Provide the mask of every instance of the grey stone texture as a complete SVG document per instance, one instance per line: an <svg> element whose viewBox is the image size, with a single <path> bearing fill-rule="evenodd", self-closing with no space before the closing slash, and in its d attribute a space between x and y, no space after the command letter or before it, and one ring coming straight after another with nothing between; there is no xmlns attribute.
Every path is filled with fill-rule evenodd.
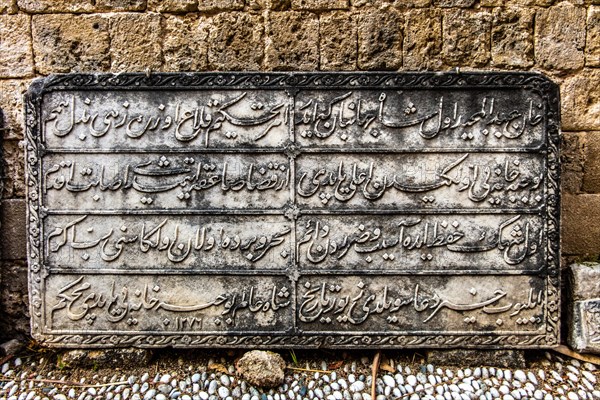
<svg viewBox="0 0 600 400"><path fill-rule="evenodd" d="M569 345L576 351L586 353L593 353L600 354L600 264L594 263L585 263L581 264L572 264L569 268L569 302L568 307L569 311L568 338Z"/></svg>
<svg viewBox="0 0 600 400"><path fill-rule="evenodd" d="M16 339L12 339L0 345L0 355L9 356L14 356L18 354L25 346L24 341Z"/></svg>
<svg viewBox="0 0 600 400"><path fill-rule="evenodd" d="M562 128L564 132L562 189L570 196L563 200L564 249L573 257L600 254L600 242L593 237L598 232L588 216L594 216L600 194L597 134L600 130L599 14L600 0L575 0L563 2L551 0L482 0L472 5L472 0L390 0L383 2L368 0L301 1L283 0L146 0L0 0L0 105L6 121L3 132L4 199L25 197L23 148L19 141L23 139L24 127L22 93L33 77L72 71L199 71L211 69L227 69L228 62L240 69L277 70L359 70L445 70L456 67L462 69L506 69L546 71L561 85L562 111ZM213 20L220 25L217 30L228 30L219 14L233 12L249 15L248 22L259 16L258 26L235 25L232 32L214 33ZM360 18L382 10L395 9L389 18ZM375 51L369 44L381 34L393 37L387 45L375 43ZM237 42L230 51L218 52L229 39ZM263 32L256 42L248 32ZM207 41L212 27L214 42ZM213 50L209 65L209 44ZM249 52L256 45L256 54ZM582 207L583 213L572 207Z"/></svg>
<svg viewBox="0 0 600 400"><path fill-rule="evenodd" d="M426 352L427 362L434 365L442 365L466 367L472 366L476 367L484 365L492 365L507 368L524 368L526 365L525 352L521 350L479 350L457 349L452 349L448 350L429 350Z"/></svg>
<svg viewBox="0 0 600 400"><path fill-rule="evenodd" d="M26 257L26 249L28 237L26 231L26 202L22 199L17 198L15 199L5 199L0 202L0 252L4 260L19 260Z"/></svg>

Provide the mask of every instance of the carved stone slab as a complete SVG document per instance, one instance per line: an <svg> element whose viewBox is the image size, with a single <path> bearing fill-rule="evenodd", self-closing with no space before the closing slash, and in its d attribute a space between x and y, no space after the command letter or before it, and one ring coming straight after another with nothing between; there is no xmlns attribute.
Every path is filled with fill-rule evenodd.
<svg viewBox="0 0 600 400"><path fill-rule="evenodd" d="M559 98L557 86L542 75L531 73L210 73L182 74L59 75L34 82L26 99L27 132L28 241L32 335L44 345L70 347L138 346L143 347L426 347L527 348L555 346L559 336Z"/></svg>

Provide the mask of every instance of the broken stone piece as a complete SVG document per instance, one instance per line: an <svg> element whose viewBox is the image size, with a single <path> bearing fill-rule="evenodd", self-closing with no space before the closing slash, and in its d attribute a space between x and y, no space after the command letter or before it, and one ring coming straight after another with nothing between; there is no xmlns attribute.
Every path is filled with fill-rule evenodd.
<svg viewBox="0 0 600 400"><path fill-rule="evenodd" d="M16 354L24 347L24 343L20 341L17 339L12 339L0 345L0 355L8 356L12 356Z"/></svg>
<svg viewBox="0 0 600 400"><path fill-rule="evenodd" d="M279 354L268 351L253 350L244 354L241 359L237 362L237 373L249 383L255 386L262 387L274 387L282 384L284 380L284 370L286 366L285 362Z"/></svg>
<svg viewBox="0 0 600 400"><path fill-rule="evenodd" d="M59 362L66 367L108 367L116 365L123 366L145 365L152 357L152 353L149 349L126 348L118 348L116 349L94 350L83 350L79 349L67 351L62 354Z"/></svg>
<svg viewBox="0 0 600 400"><path fill-rule="evenodd" d="M596 263L582 263L570 265L569 288L569 325L568 340L569 346L578 352L587 353L595 353L600 354L600 264Z"/></svg>

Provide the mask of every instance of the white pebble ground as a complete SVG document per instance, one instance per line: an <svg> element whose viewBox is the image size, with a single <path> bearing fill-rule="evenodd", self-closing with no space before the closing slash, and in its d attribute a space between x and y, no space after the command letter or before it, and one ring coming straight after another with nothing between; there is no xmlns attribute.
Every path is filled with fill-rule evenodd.
<svg viewBox="0 0 600 400"><path fill-rule="evenodd" d="M3 364L0 370L0 399L15 400L93 400L97 399L118 400L166 400L170 399L191 400L314 400L355 400L420 399L453 400L489 399L516 400L532 399L541 400L600 400L600 372L595 365L546 353L545 357L530 364L528 369L511 369L488 366L464 368L438 366L415 361L387 360L384 369L380 369L375 383L376 399L371 398L370 358L364 357L354 360L350 358L330 364L322 361L299 362L291 366L297 369L288 369L284 384L276 388L263 390L250 385L235 375L233 360L222 359L217 362L211 358L206 362L190 363L180 360L172 365L155 362L146 371L140 366L129 371L125 368L74 371L49 362L37 356L13 359ZM335 368L317 373L314 369Z"/></svg>

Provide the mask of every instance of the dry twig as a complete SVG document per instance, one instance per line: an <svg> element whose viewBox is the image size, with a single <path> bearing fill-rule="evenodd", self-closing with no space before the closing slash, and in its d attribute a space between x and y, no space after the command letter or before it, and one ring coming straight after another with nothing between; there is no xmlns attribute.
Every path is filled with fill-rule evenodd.
<svg viewBox="0 0 600 400"><path fill-rule="evenodd" d="M372 374L371 395L371 399L375 399L376 389L376 380L377 374L379 367L381 352L379 351L378 350L374 357L372 368Z"/></svg>
<svg viewBox="0 0 600 400"><path fill-rule="evenodd" d="M565 345L561 345L552 349L556 352L581 361L592 363L590 364L600 365L600 357L587 354L578 353L572 350Z"/></svg>

